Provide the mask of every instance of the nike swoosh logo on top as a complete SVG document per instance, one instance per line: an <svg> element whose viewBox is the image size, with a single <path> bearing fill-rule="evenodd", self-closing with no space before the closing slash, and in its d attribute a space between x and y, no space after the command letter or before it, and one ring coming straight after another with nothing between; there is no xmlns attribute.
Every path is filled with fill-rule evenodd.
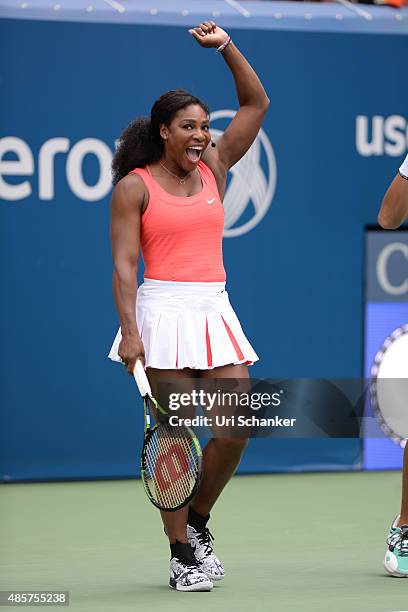
<svg viewBox="0 0 408 612"><path fill-rule="evenodd" d="M215 200L215 198L211 198L213 199L207 199L207 203L210 204L212 204Z"/></svg>

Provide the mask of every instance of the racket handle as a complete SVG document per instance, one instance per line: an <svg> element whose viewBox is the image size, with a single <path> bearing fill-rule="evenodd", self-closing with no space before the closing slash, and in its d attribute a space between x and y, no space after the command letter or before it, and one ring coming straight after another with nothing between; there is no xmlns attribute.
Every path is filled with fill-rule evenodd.
<svg viewBox="0 0 408 612"><path fill-rule="evenodd" d="M135 366L133 373L134 377L140 393L142 397L152 396L151 388L142 363L140 360L137 360Z"/></svg>

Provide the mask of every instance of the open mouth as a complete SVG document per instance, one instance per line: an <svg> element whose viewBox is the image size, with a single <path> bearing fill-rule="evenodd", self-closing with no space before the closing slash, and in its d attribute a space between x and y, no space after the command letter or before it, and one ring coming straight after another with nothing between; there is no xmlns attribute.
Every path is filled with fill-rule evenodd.
<svg viewBox="0 0 408 612"><path fill-rule="evenodd" d="M199 162L200 159L203 152L203 148L198 146L196 147L190 147L186 149L186 154L188 158L191 163L195 163Z"/></svg>

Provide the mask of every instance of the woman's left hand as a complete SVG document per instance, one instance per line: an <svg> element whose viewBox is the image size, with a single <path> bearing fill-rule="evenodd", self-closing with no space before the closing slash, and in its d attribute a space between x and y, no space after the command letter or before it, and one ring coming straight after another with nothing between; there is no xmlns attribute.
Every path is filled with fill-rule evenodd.
<svg viewBox="0 0 408 612"><path fill-rule="evenodd" d="M219 27L212 21L208 21L202 23L198 26L193 29L190 29L189 32L196 40L202 47L212 48L217 48L221 46L228 38L228 34L224 30Z"/></svg>

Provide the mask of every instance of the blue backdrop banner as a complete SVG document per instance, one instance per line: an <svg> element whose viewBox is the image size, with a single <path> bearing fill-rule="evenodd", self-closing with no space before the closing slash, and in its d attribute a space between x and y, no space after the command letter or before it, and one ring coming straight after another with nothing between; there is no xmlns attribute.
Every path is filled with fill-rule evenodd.
<svg viewBox="0 0 408 612"><path fill-rule="evenodd" d="M1 232L3 295L1 370L2 386L0 476L3 480L134 476L142 433L142 412L134 384L121 367L108 361L107 355L118 325L112 297L109 234L110 165L116 137L133 117L149 113L153 101L168 89L182 87L205 99L211 107L213 136L220 134L238 106L232 81L221 55L197 46L182 26L36 21L5 19L1 22L3 101L2 136L0 143ZM227 196L224 252L230 298L261 361L252 369L255 377L360 377L363 371L363 275L364 225L375 222L380 200L407 149L406 82L405 72L392 70L396 58L405 56L406 38L400 35L256 30L234 28L230 33L259 73L271 100L270 112L251 152L231 171ZM241 472L330 469L356 469L361 465L359 440L252 440L240 468Z"/></svg>

